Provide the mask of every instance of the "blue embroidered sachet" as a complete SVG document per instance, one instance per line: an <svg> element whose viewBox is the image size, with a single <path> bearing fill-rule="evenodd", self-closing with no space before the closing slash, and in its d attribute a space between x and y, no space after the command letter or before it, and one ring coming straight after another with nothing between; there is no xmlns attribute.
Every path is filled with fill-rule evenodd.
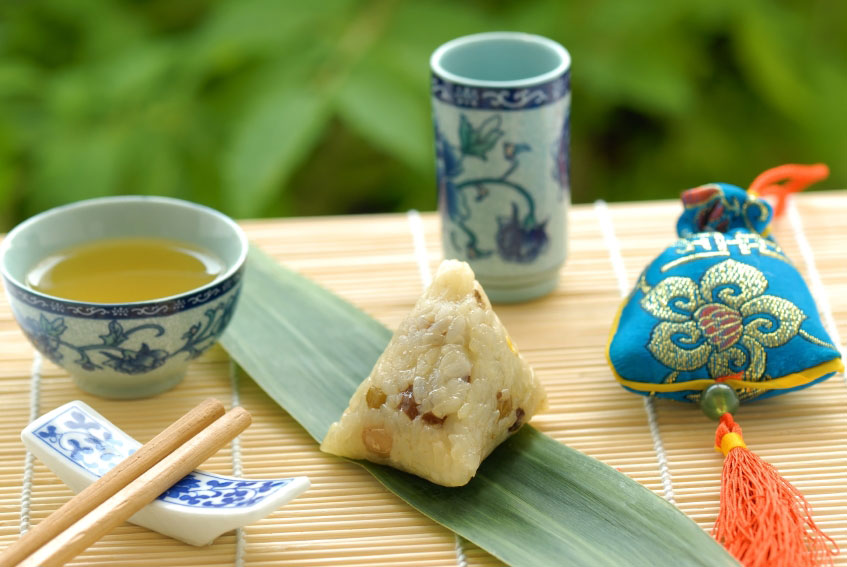
<svg viewBox="0 0 847 567"><path fill-rule="evenodd" d="M610 335L608 358L618 381L626 388L640 394L697 402L703 390L718 381L733 387L741 402L767 397L806 387L844 370L839 353L823 327L814 301L800 274L768 232L772 213L770 205L729 184L708 184L682 193L684 210L677 223L678 240L649 264L621 308Z"/></svg>

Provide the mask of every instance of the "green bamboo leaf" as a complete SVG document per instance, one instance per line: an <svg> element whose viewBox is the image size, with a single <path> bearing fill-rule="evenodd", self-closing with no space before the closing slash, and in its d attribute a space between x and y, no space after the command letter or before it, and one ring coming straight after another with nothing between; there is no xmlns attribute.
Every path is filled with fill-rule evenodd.
<svg viewBox="0 0 847 567"><path fill-rule="evenodd" d="M416 51L420 69L425 70L429 54L440 44L459 36L509 27L508 23L492 17L492 10L475 3L467 2L422 1L397 3L391 27L385 36L397 44L403 44Z"/></svg>
<svg viewBox="0 0 847 567"><path fill-rule="evenodd" d="M792 25L793 21L785 12L764 3L754 9L740 4L741 15L737 31L737 41L738 61L748 80L750 87L758 92L761 99L771 104L786 116L802 119L804 110L815 106L819 95L810 91L806 83L802 63L797 61L792 39L800 40L802 32Z"/></svg>
<svg viewBox="0 0 847 567"><path fill-rule="evenodd" d="M537 567L567 565L588 567L619 565L652 567L659 565L717 567L738 565L718 544L676 508L626 476L596 460L563 445L529 427L523 429L497 448L483 463L474 479L462 488L445 488L396 470L366 462L360 463L391 491L429 517L466 538L512 566ZM365 378L391 337L390 331L358 309L309 280L278 265L273 259L255 248L251 251L240 305L221 343L254 380L319 442L333 422L339 418L360 381Z"/></svg>
<svg viewBox="0 0 847 567"><path fill-rule="evenodd" d="M43 77L39 69L30 63L9 58L4 60L0 58L0 98L9 98L17 96L30 96L36 93L43 80Z"/></svg>
<svg viewBox="0 0 847 567"><path fill-rule="evenodd" d="M380 149L398 158L411 167L420 170L429 170L432 166L434 158L429 98L426 90L417 91L370 60L358 68L343 84L337 97L336 106L343 120L364 138Z"/></svg>
<svg viewBox="0 0 847 567"><path fill-rule="evenodd" d="M34 191L29 197L30 212L35 212L72 201L116 194L120 189L119 179L125 155L125 136L120 132L105 127L92 128L90 132L80 132L64 125L50 132L37 155Z"/></svg>
<svg viewBox="0 0 847 567"><path fill-rule="evenodd" d="M224 193L226 208L236 217L258 216L263 212L279 188L311 152L318 141L329 118L328 107L325 97L308 89L295 86L267 93L248 110L234 137L233 144L224 163Z"/></svg>
<svg viewBox="0 0 847 567"><path fill-rule="evenodd" d="M180 161L181 149L175 142L174 137L152 130L145 123L144 127L138 127L130 134L126 152L133 157L127 160L126 168L123 173L124 180L121 189L128 194L142 194L181 197L185 198L185 172ZM174 105L165 108L165 112L175 112L180 108Z"/></svg>
<svg viewBox="0 0 847 567"><path fill-rule="evenodd" d="M281 2L277 0L240 0L214 3L210 8L210 15L191 39L194 43L190 47L190 54L225 59L250 55L272 57L279 53L285 46L301 44L318 30L332 30L330 22L343 18L350 8L351 0L322 0L318 2Z"/></svg>
<svg viewBox="0 0 847 567"><path fill-rule="evenodd" d="M11 109L0 109L0 230L8 230L13 223L10 214L13 209L11 205L12 199L16 198L16 190L19 184L20 174L22 167L17 161L19 150L24 144L19 127L14 123L10 113Z"/></svg>

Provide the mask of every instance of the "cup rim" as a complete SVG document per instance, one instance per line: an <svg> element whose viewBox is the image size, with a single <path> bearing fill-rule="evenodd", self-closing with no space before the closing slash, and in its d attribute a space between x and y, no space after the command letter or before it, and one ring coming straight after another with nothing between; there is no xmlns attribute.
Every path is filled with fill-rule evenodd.
<svg viewBox="0 0 847 567"><path fill-rule="evenodd" d="M105 307L125 306L130 307L166 303L213 288L230 279L242 269L246 261L249 249L249 243L243 230L232 218L211 207L185 200L170 197L142 195L123 195L86 199L48 209L26 219L14 227L4 236L0 245L0 273L7 284L11 284L29 294L51 301L59 302L70 305ZM223 274L204 285L171 295L147 300L119 302L103 302L81 301L47 294L31 288L13 276L7 268L6 253L12 246L17 235L34 225L55 216L67 214L72 211L92 204L150 202L196 210L217 218L230 228L238 239L239 245L239 255Z"/></svg>
<svg viewBox="0 0 847 567"><path fill-rule="evenodd" d="M549 82L559 77L569 70L571 63L570 53L560 43L544 36L522 32L506 31L496 31L473 34L459 37L440 45L432 54L430 58L430 69L436 75L453 83L476 87L505 88L525 87ZM487 41L494 39L502 39L517 40L544 46L555 52L560 58L559 64L552 70L539 75L523 79L498 81L475 79L461 76L446 70L441 64L441 60L448 51L466 45Z"/></svg>

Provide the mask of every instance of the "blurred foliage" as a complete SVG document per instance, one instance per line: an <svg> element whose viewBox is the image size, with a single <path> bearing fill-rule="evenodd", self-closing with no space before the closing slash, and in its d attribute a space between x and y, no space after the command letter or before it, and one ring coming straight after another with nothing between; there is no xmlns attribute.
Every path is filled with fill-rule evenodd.
<svg viewBox="0 0 847 567"><path fill-rule="evenodd" d="M705 0L597 1L545 0L452 2L448 0L2 0L0 16L0 229L50 206L96 196L128 193L170 195L209 204L237 217L350 213L436 207L427 59L434 48L452 37L488 30L511 29L548 35L564 44L573 55L572 183L574 201L671 198L684 188L713 180L747 185L759 171L784 162L828 162L834 172L825 187L847 187L847 3L839 1Z"/></svg>

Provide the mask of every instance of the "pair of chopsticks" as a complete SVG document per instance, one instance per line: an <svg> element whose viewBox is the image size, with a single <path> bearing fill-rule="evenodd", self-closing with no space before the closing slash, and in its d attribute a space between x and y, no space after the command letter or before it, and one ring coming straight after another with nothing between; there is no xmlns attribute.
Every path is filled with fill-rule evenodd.
<svg viewBox="0 0 847 567"><path fill-rule="evenodd" d="M213 399L207 399L148 442L29 531L0 554L0 567L59 567L80 553L104 535L147 505L241 433L251 422L251 415L239 406L226 413L220 401Z"/></svg>

